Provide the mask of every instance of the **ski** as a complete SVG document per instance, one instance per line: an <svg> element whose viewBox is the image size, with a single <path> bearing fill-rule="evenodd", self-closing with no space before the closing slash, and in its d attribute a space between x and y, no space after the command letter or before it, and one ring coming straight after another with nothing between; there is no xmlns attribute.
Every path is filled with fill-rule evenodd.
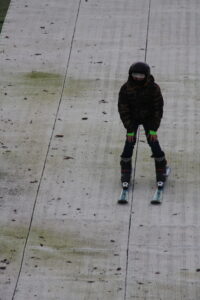
<svg viewBox="0 0 200 300"><path fill-rule="evenodd" d="M151 204L155 205L159 205L162 204L163 199L163 195L164 191L165 182L161 181L158 181L157 184L157 188L151 201ZM169 175L171 171L171 170L168 166L166 169L166 175L165 173L166 178L166 180Z"/></svg>
<svg viewBox="0 0 200 300"><path fill-rule="evenodd" d="M123 182L122 185L122 190L120 196L118 200L118 204L127 204L128 202L128 193L129 183L127 182Z"/></svg>

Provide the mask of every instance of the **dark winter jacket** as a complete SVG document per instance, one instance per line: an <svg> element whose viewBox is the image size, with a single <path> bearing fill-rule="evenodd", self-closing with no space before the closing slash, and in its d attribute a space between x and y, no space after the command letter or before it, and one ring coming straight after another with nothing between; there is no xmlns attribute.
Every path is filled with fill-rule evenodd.
<svg viewBox="0 0 200 300"><path fill-rule="evenodd" d="M150 75L146 83L142 87L136 85L130 75L128 80L121 88L119 93L118 108L119 114L124 126L127 130L127 132L133 132L135 127L138 124L145 124L148 129L155 131L159 128L163 112L163 107L164 103L160 88L155 82L153 77L154 76Z"/></svg>

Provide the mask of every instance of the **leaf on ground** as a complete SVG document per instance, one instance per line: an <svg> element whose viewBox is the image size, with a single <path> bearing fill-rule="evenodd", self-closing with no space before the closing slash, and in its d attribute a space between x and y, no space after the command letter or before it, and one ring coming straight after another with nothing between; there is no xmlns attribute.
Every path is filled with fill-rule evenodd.
<svg viewBox="0 0 200 300"><path fill-rule="evenodd" d="M59 138L63 138L65 136L61 134L58 134L54 137Z"/></svg>
<svg viewBox="0 0 200 300"><path fill-rule="evenodd" d="M69 156L64 156L64 158L65 160L74 159L73 157Z"/></svg>

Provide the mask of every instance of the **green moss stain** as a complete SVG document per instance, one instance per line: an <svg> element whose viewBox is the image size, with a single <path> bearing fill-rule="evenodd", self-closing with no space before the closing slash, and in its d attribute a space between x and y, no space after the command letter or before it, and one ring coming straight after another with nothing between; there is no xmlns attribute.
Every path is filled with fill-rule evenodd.
<svg viewBox="0 0 200 300"><path fill-rule="evenodd" d="M61 251L74 253L75 252L77 253L82 252L87 253L87 250L85 251L79 250L81 249L88 249L90 244L92 244L92 249L97 249L101 246L97 244L96 239L95 241L87 239L85 239L81 237L79 232L70 232L66 230L66 231L58 233L58 232L49 229L49 230L46 229L42 230L38 228L32 228L31 233L30 240L30 244L34 246L38 246L39 245L42 247L46 247L53 250L57 251ZM88 251L89 254L91 252L89 251Z"/></svg>
<svg viewBox="0 0 200 300"><path fill-rule="evenodd" d="M53 270L75 268L80 268L80 266L84 266L87 261L91 259L95 261L103 260L107 259L111 252L103 249L102 248L102 244L100 240L92 239L81 236L79 232L73 231L68 231L66 225L66 230L62 232L57 232L52 229L48 229L32 228L31 234L29 239L28 248L29 258L32 258L33 262L38 260L40 267L46 268L53 268Z"/></svg>
<svg viewBox="0 0 200 300"><path fill-rule="evenodd" d="M1 227L0 230L0 260L1 262L6 259L10 263L17 260L17 258L21 257L21 255L23 247L27 233L27 230L24 228L16 226L17 227L13 227L9 226L11 227Z"/></svg>
<svg viewBox="0 0 200 300"><path fill-rule="evenodd" d="M54 264L54 262L62 264L63 259L67 259L67 257L73 258L74 261L80 261L84 256L93 257L103 257L108 255L106 251L101 250L101 245L95 240L91 240L81 237L79 233L73 232L66 232L68 231L58 233L52 229L43 229L33 227L30 233L26 250L28 254L29 258L35 259L39 259L42 265L50 265ZM18 261L20 260L23 249L28 232L28 227L21 227L18 226L14 227L1 227L0 232L1 239L0 240L0 261L7 259L11 262Z"/></svg>
<svg viewBox="0 0 200 300"><path fill-rule="evenodd" d="M60 74L47 72L37 71L33 71L27 73L19 74L18 77L19 82L20 90L23 95L29 99L30 95L32 99L35 95L38 100L51 100L49 99L55 100L55 95L56 93L60 93L63 85L64 80L64 76Z"/></svg>
<svg viewBox="0 0 200 300"><path fill-rule="evenodd" d="M7 12L8 9L10 4L10 0L1 0L0 3L0 34L2 29L2 28Z"/></svg>
<svg viewBox="0 0 200 300"><path fill-rule="evenodd" d="M47 83L55 85L61 84L62 80L63 77L59 74L53 73L43 72L37 71L34 71L24 74L25 79L27 80L30 85L34 84L39 85L43 85L41 84Z"/></svg>

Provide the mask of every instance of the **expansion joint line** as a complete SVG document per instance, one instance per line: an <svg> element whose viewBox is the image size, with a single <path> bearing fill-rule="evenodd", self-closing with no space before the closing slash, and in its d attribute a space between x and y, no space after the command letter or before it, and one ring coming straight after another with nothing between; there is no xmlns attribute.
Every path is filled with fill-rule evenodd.
<svg viewBox="0 0 200 300"><path fill-rule="evenodd" d="M129 257L130 238L132 221L133 209L134 190L134 186L136 174L136 169L138 154L139 143L140 131L140 127L138 130L136 147L135 148L135 154L134 167L132 185L132 193L130 209L129 221L128 232L127 244L126 255L126 262L125 281L124 296L124 300L128 299L127 298L127 293L128 275ZM146 63L147 55L148 44L149 30L150 19L151 5L151 0L149 0L148 14L147 25L146 39L145 48L145 56L144 60Z"/></svg>
<svg viewBox="0 0 200 300"><path fill-rule="evenodd" d="M34 216L37 202L40 189L46 166L47 160L55 129L56 123L58 116L62 100L66 82L69 66L72 52L74 39L76 31L77 23L80 11L81 3L82 0L79 0L76 17L70 47L69 54L67 62L62 86L61 91L61 93L56 113L54 121L50 138L46 153L44 162L38 186L34 203L30 221L27 234L24 245L22 253L21 261L19 270L15 286L13 293L12 300L14 300L16 294L23 265L25 257L26 250L32 226Z"/></svg>

